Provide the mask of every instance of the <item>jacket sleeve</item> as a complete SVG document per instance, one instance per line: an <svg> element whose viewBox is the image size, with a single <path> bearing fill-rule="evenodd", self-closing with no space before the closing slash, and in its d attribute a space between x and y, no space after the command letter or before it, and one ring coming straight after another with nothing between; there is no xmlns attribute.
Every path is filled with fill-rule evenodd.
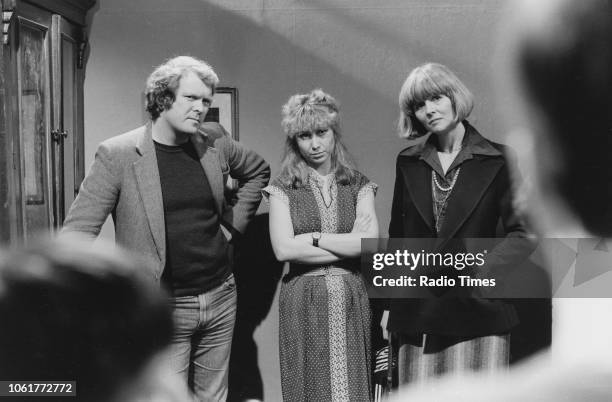
<svg viewBox="0 0 612 402"><path fill-rule="evenodd" d="M91 239L96 238L108 216L114 210L118 197L120 187L118 177L115 171L110 150L106 145L101 144L96 153L94 161L88 173L80 187L79 193L70 208L60 234L73 233L79 233Z"/></svg>
<svg viewBox="0 0 612 402"><path fill-rule="evenodd" d="M262 197L261 190L268 184L270 177L270 168L268 163L259 155L253 151L248 149L230 137L220 125L225 134L219 138L215 147L221 148L223 156L228 164L230 176L238 181L238 190L234 197L235 203L227 206L223 213L223 221L228 229L235 233L244 234L248 223L257 210Z"/></svg>

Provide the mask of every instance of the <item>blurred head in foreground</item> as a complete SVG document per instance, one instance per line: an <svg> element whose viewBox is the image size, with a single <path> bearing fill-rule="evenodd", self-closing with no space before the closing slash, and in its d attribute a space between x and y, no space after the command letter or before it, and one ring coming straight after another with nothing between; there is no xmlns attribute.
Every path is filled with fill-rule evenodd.
<svg viewBox="0 0 612 402"><path fill-rule="evenodd" d="M521 125L523 129L515 132L510 141L519 147L523 158L521 165L534 181L533 197L530 208L544 230L562 226L569 227L574 223L599 236L612 236L612 166L609 161L612 147L612 15L612 2L608 0L548 0L533 2L524 0L513 4L514 15L506 26L505 43L500 48L503 61L500 65L505 71L501 81L507 86L503 91L513 94L519 120L512 123Z"/></svg>
<svg viewBox="0 0 612 402"><path fill-rule="evenodd" d="M138 391L158 369L152 367L161 351L169 344L172 332L172 319L164 298L158 289L154 289L137 274L138 269L134 261L115 248L101 242L87 243L64 239L42 241L28 247L6 252L0 259L0 357L0 378L4 380L56 380L75 381L78 400L98 401L139 400Z"/></svg>

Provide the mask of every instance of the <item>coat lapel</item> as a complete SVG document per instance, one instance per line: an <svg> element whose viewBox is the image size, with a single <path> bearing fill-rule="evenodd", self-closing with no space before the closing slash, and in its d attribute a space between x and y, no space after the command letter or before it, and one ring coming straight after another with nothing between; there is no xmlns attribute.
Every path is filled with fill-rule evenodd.
<svg viewBox="0 0 612 402"><path fill-rule="evenodd" d="M433 209L431 187L431 169L426 163L421 160L412 159L406 162L403 162L400 168L403 173L404 179L412 200L417 210L430 229L435 233L434 224Z"/></svg>
<svg viewBox="0 0 612 402"><path fill-rule="evenodd" d="M148 124L137 144L138 151L142 157L133 164L140 197L143 202L151 233L157 249L160 260L165 261L166 246L164 213L163 206L163 199L155 150L151 134L151 126Z"/></svg>
<svg viewBox="0 0 612 402"><path fill-rule="evenodd" d="M472 213L483 197L485 192L489 187L505 162L502 153L497 149L490 142L480 135L477 130L466 121L463 122L466 129L466 134L463 145L467 152L460 163L461 169L454 188L449 197L444 222L438 237L443 238L452 238ZM456 160L451 167L455 164Z"/></svg>
<svg viewBox="0 0 612 402"><path fill-rule="evenodd" d="M462 161L455 161L461 165L461 170L454 189L449 196L445 219L438 237L443 238L452 238L475 209L486 191L505 162L502 153L483 137L465 120L466 134L463 146L468 154L463 154ZM410 147L406 149L400 154L408 157L402 163L401 167L405 180L406 185L417 210L431 230L435 233L431 182L432 162L432 154L436 151L431 138L425 137L418 140ZM436 156L436 169L441 169Z"/></svg>
<svg viewBox="0 0 612 402"><path fill-rule="evenodd" d="M476 156L472 159L464 162L461 166L461 170L454 188L449 197L444 222L438 237L443 238L452 238L466 220L472 213L504 163L502 158L478 157Z"/></svg>

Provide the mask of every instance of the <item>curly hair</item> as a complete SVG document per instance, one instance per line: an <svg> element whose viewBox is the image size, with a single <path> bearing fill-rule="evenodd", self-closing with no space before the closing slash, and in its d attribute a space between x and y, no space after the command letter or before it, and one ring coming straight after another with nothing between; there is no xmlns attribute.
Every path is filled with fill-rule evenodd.
<svg viewBox="0 0 612 402"><path fill-rule="evenodd" d="M421 103L438 95L445 95L450 99L458 122L462 121L468 117L473 108L473 95L469 90L450 69L440 63L427 63L413 69L402 86L399 96L399 102L400 114L398 128L400 138L415 138L426 134L426 130L415 117L415 105Z"/></svg>
<svg viewBox="0 0 612 402"><path fill-rule="evenodd" d="M319 89L314 89L310 93L293 95L282 108L282 128L287 136L284 151L279 178L285 185L296 187L305 185L309 173L307 164L300 152L297 142L297 134L307 131L311 132L321 129L332 129L334 137L334 148L331 155L332 169L339 183L348 184L355 180L354 166L346 149L341 140L341 134L339 118L339 104L332 96Z"/></svg>
<svg viewBox="0 0 612 402"><path fill-rule="evenodd" d="M169 59L155 69L147 79L145 90L145 108L154 122L163 111L169 109L175 100L175 93L179 85L180 80L186 73L191 72L195 73L202 81L205 85L209 87L214 94L219 81L218 77L210 65L203 61L189 56L180 56Z"/></svg>

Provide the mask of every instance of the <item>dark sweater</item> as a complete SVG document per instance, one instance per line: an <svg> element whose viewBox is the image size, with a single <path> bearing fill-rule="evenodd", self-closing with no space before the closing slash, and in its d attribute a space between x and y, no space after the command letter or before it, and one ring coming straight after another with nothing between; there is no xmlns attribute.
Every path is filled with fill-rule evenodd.
<svg viewBox="0 0 612 402"><path fill-rule="evenodd" d="M205 173L192 143L189 141L181 146L171 146L155 143L163 199L166 236L166 262L162 281L172 296L195 296L220 285L230 272L227 241L220 228L220 219L215 209L215 202Z"/></svg>

